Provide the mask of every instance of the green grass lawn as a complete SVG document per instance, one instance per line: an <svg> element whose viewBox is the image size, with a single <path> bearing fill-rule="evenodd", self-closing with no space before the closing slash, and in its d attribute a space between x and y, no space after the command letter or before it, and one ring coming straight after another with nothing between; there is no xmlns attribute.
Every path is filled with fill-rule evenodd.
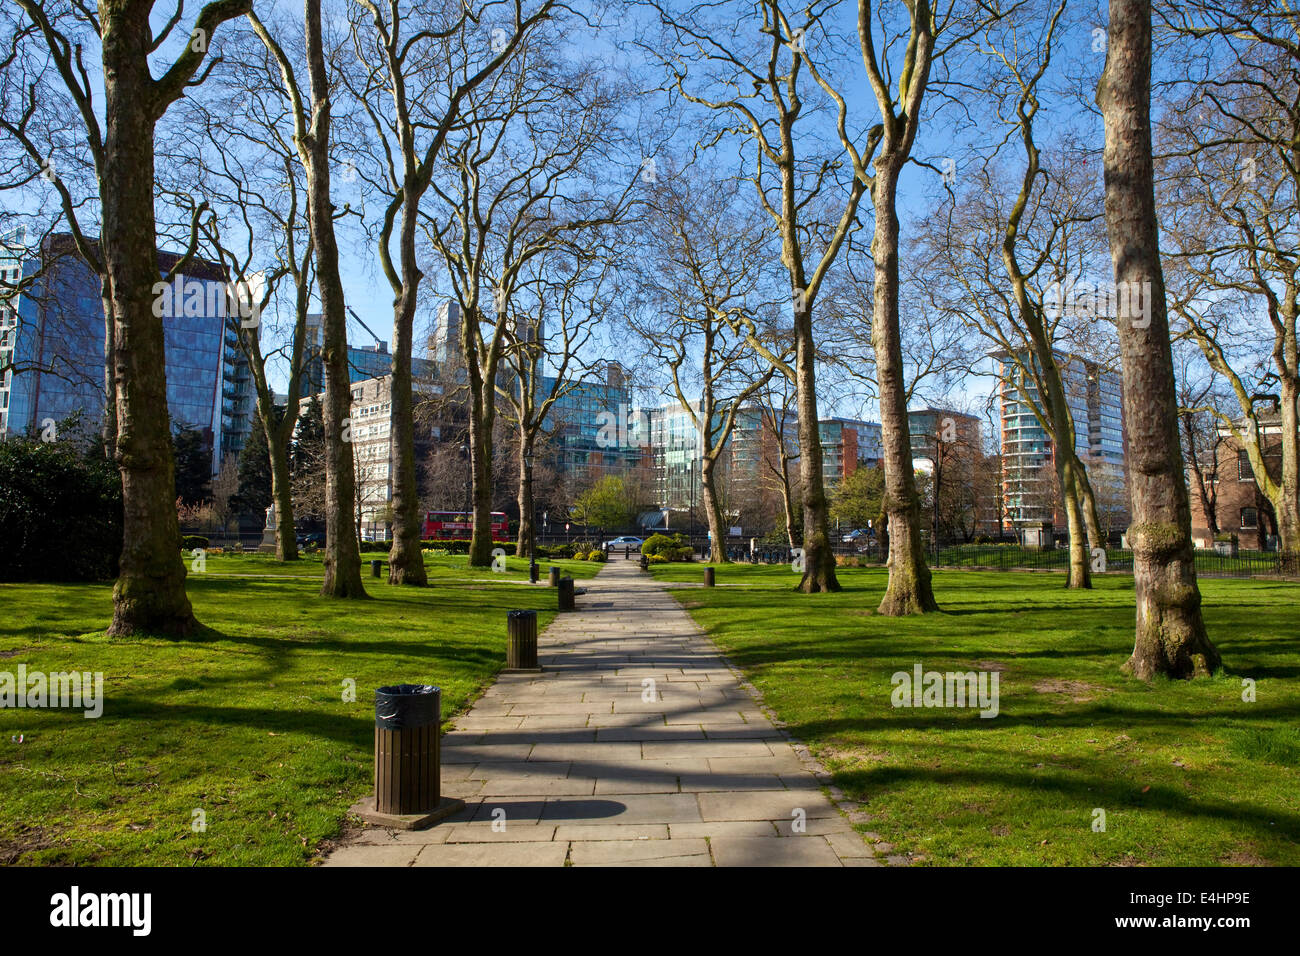
<svg viewBox="0 0 1300 956"><path fill-rule="evenodd" d="M272 554L254 553L233 553L209 554L206 559L208 573L216 575L254 575L313 576L318 582L322 574L323 551L303 552L298 562L278 562ZM528 576L528 558L508 557L506 572L495 572L490 568L469 568L466 555L452 556L425 556L426 571L431 581L442 580L453 582L469 579L526 581ZM596 562L565 559L550 560L544 559L539 562L540 575L544 580L551 565L560 567L563 573L576 579L593 577L602 565ZM387 552L365 552L361 554L363 579L368 584L372 582L370 561L382 560L381 580L386 582L388 570ZM193 556L186 554L187 565L193 565Z"/></svg>
<svg viewBox="0 0 1300 956"><path fill-rule="evenodd" d="M101 671L104 676L104 713L95 720L65 709L0 709L0 864L229 865L306 863L321 840L338 834L349 806L372 789L373 690L394 682L428 682L441 686L444 720L464 708L503 666L507 610L537 609L541 626L550 621L556 604L555 591L506 583L505 578L526 579L526 561L511 560L509 573L467 572L464 557L429 558L432 588L396 588L366 577L371 601L341 602L318 598L321 565L318 557L282 567L266 556L208 555L206 573L191 573L186 586L204 631L196 640L108 639L102 634L111 616L111 585L0 584L0 671ZM576 576L595 574L594 564L555 562ZM205 814L206 832L192 830L195 810ZM346 680L355 681L355 703L343 700ZM439 583L469 576L482 582Z"/></svg>
<svg viewBox="0 0 1300 956"><path fill-rule="evenodd" d="M832 771L837 785L875 817L863 827L928 863L952 865L1129 865L1300 864L1300 585L1275 581L1201 580L1207 624L1225 662L1225 672L1211 680L1146 685L1119 674L1133 643L1132 577L1104 576L1091 592L1067 592L1060 574L937 570L933 580L944 613L902 620L875 615L887 579L883 569L841 569L842 594L805 596L791 592L797 578L787 567L725 567L717 570L718 582L746 585L672 592L762 692L767 703ZM973 710L891 707L892 675L919 663L928 671L998 671L1001 713L987 720ZM700 566L672 565L653 568L664 581L700 581ZM1243 677L1256 679L1256 702L1243 702ZM1094 809L1105 810L1105 832L1093 832Z"/></svg>

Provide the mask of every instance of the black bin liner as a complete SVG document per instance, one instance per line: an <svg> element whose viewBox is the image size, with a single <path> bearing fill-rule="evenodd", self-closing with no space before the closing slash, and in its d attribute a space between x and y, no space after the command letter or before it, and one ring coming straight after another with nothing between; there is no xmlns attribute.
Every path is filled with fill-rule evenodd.
<svg viewBox="0 0 1300 956"><path fill-rule="evenodd" d="M431 685L409 684L383 686L375 692L375 726L382 729L395 730L415 728L438 723L440 714L440 688Z"/></svg>
<svg viewBox="0 0 1300 956"><path fill-rule="evenodd" d="M536 610L513 610L508 612L508 620L513 621L520 619L536 618L537 614Z"/></svg>

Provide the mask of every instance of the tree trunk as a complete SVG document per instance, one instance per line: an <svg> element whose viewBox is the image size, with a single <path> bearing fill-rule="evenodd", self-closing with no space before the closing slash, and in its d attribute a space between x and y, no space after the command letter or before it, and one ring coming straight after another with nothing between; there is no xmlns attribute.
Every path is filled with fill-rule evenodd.
<svg viewBox="0 0 1300 956"><path fill-rule="evenodd" d="M1078 491L1078 500L1087 534L1089 549L1107 548L1107 538L1101 528L1094 493L1086 469L1076 457L1075 461L1076 465L1075 478Z"/></svg>
<svg viewBox="0 0 1300 956"><path fill-rule="evenodd" d="M287 445L279 439L276 428L264 428L267 437L272 484L272 495L277 514L276 560L283 562L299 560L296 540L290 465ZM286 409L285 415L292 413Z"/></svg>
<svg viewBox="0 0 1300 956"><path fill-rule="evenodd" d="M480 379L479 384L471 383L472 396L469 429L473 521L469 551L469 567L487 567L491 565L493 544L491 528L492 482L492 422L489 409L490 403L482 398L481 389L493 388L490 380ZM472 378L478 376L471 370Z"/></svg>
<svg viewBox="0 0 1300 956"><path fill-rule="evenodd" d="M102 254L109 278L113 332L113 386L117 424L116 457L122 480L124 522L120 574L114 590L114 613L109 636L157 633L184 637L198 625L185 591L186 568L180 553L180 529L175 504L174 465L167 400L163 323L153 312L153 287L159 280L154 211L154 120L151 113L155 93L148 60L152 36L147 17L132 6L101 4L106 128L104 154L102 209Z"/></svg>
<svg viewBox="0 0 1300 956"><path fill-rule="evenodd" d="M404 204L401 236L403 279L402 291L395 308L394 339L391 379L390 425L392 456L390 464L392 479L393 539L389 560L389 583L426 586L428 582L421 545L423 523L420 511L414 448L414 424L412 374L412 350L413 324L420 275L415 263L414 236L415 230L414 209Z"/></svg>
<svg viewBox="0 0 1300 956"><path fill-rule="evenodd" d="M1281 423L1282 431L1280 451L1282 457L1278 498L1273 502L1279 540L1279 559L1281 572L1288 574L1300 574L1300 384L1293 380L1283 380L1281 388Z"/></svg>
<svg viewBox="0 0 1300 956"><path fill-rule="evenodd" d="M1073 456L1059 456L1058 467L1058 478L1061 484L1069 537L1070 563L1067 588L1091 589L1091 553L1085 533L1079 489Z"/></svg>
<svg viewBox="0 0 1300 956"><path fill-rule="evenodd" d="M873 198L876 222L872 249L874 268L872 339L876 359L885 479L885 509L889 525L888 585L878 613L899 616L938 610L920 536L920 507L913 470L902 355L898 305L899 286L898 257L899 230L895 204L898 170L878 163Z"/></svg>
<svg viewBox="0 0 1300 956"><path fill-rule="evenodd" d="M105 402L101 430L105 458L111 462L115 461L116 455L117 429L115 369L116 365L115 348L115 325L110 281L107 275L102 275L101 280L101 299L103 312L105 319L104 366ZM103 255L101 242L101 256Z"/></svg>
<svg viewBox="0 0 1300 956"><path fill-rule="evenodd" d="M532 439L521 429L519 468L519 488L517 499L520 516L516 552L519 557L532 556L535 550L534 543L534 503L531 471L526 462L532 455Z"/></svg>
<svg viewBox="0 0 1300 956"><path fill-rule="evenodd" d="M323 406L326 486L325 490L326 544L322 596L344 598L367 598L362 582L359 546L352 514L356 492L356 481L350 430L351 393L346 334L346 307L339 270L339 257L333 222L334 208L330 195L329 154L331 114L330 89L323 47L320 0L305 0L307 57L311 81L311 122L307 145L309 160L307 165L309 225L316 254L317 276L324 330L323 356L325 395Z"/></svg>
<svg viewBox="0 0 1300 956"><path fill-rule="evenodd" d="M1178 433L1178 410L1155 210L1150 122L1151 13L1149 0L1110 0L1108 55L1096 98L1105 122L1105 211L1116 283L1131 303L1117 318L1124 383L1123 397L1130 444L1132 523L1128 533L1133 548L1136 607L1135 647L1124 671L1147 681L1160 674L1183 679L1209 674L1220 667L1219 653L1209 639L1202 619L1190 531L1190 510ZM1140 291L1142 308L1134 309Z"/></svg>
<svg viewBox="0 0 1300 956"><path fill-rule="evenodd" d="M818 428L817 397L815 391L815 366L816 358L810 306L795 309L794 326L796 349L796 395L800 452L800 472L803 502L803 529L802 540L804 568L798 590L804 593L837 592L841 589L836 576L834 555L831 549L829 533L829 508L823 480L823 457Z"/></svg>
<svg viewBox="0 0 1300 956"><path fill-rule="evenodd" d="M702 501L709 529L711 546L709 563L714 564L729 563L726 554L726 529L716 488L716 459L705 454L701 461L701 479Z"/></svg>

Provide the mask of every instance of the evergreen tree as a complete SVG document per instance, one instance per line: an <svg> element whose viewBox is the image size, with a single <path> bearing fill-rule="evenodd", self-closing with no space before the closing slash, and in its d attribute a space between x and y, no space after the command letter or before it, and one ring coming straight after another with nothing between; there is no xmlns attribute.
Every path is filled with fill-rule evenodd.
<svg viewBox="0 0 1300 956"><path fill-rule="evenodd" d="M172 441L175 464L175 494L183 503L191 505L206 502L212 499L211 478L211 449L202 432L192 427L180 426L174 431Z"/></svg>
<svg viewBox="0 0 1300 956"><path fill-rule="evenodd" d="M269 454L265 431L260 422L255 422L248 439L240 452L237 465L238 473L238 486L232 505L239 514L261 514L270 506L272 499L272 479Z"/></svg>

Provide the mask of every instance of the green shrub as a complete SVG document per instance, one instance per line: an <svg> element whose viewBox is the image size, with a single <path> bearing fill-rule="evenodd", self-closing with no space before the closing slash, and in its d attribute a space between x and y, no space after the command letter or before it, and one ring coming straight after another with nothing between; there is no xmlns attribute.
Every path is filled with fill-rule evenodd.
<svg viewBox="0 0 1300 956"><path fill-rule="evenodd" d="M568 544L546 546L540 545L536 548L537 557L540 559L546 559L573 558L575 551L573 545Z"/></svg>
<svg viewBox="0 0 1300 956"><path fill-rule="evenodd" d="M183 535L181 546L183 550L190 551L197 549L207 549L209 546L209 538L199 535Z"/></svg>
<svg viewBox="0 0 1300 956"><path fill-rule="evenodd" d="M425 539L421 541L421 550L441 550L454 555L468 555L470 543L469 539ZM516 554L517 542L494 542L491 549L500 548L504 549L507 555L512 556ZM390 543L382 543L382 549L386 551L392 547Z"/></svg>
<svg viewBox="0 0 1300 956"><path fill-rule="evenodd" d="M122 543L122 502L119 470L93 449L86 450L76 437L76 422L58 423L57 441L42 441L36 436L12 436L0 442L0 563L0 580L69 581L107 580L117 576Z"/></svg>
<svg viewBox="0 0 1300 956"><path fill-rule="evenodd" d="M587 560L602 563L607 562L607 555L605 551L598 549L594 549L589 552L587 556Z"/></svg>
<svg viewBox="0 0 1300 956"><path fill-rule="evenodd" d="M656 553L647 555L648 563L653 564L661 564L668 563L668 558L662 554Z"/></svg>
<svg viewBox="0 0 1300 956"><path fill-rule="evenodd" d="M646 540L641 547L641 553L651 557L663 553L668 555L668 559L671 559L671 554L677 550L684 542L680 535L672 536L656 533Z"/></svg>

